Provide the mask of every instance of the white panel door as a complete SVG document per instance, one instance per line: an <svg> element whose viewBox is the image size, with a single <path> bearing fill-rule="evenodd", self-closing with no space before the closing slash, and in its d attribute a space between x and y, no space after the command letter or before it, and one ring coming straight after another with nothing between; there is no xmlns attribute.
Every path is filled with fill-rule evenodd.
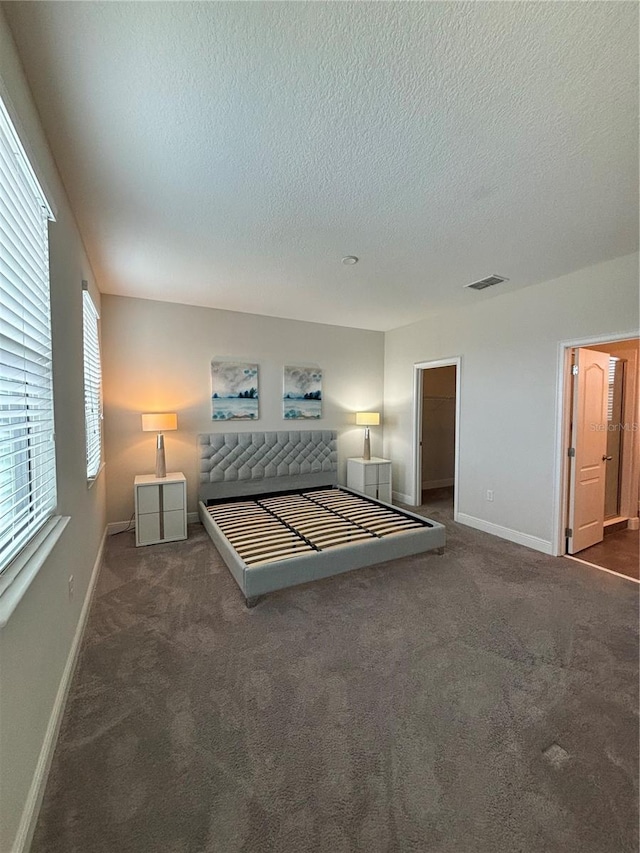
<svg viewBox="0 0 640 853"><path fill-rule="evenodd" d="M568 553L573 554L602 541L604 532L604 518L607 433L607 407L609 360L609 354L580 348L576 352L577 373L574 377L572 427L572 447L576 450L570 466L569 527L573 534L568 537Z"/></svg>

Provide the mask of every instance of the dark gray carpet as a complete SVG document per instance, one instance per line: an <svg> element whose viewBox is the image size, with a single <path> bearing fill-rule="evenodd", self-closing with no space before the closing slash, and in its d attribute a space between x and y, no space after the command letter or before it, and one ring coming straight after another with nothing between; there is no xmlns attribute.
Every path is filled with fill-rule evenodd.
<svg viewBox="0 0 640 853"><path fill-rule="evenodd" d="M637 849L638 687L638 589L634 584L571 561L552 558L451 523L447 553L408 558L271 595L249 612L237 587L200 525L191 526L188 542L135 549L132 534L111 537L32 848L33 853L389 853L525 853L635 853ZM436 502L427 512L446 520L447 506Z"/></svg>

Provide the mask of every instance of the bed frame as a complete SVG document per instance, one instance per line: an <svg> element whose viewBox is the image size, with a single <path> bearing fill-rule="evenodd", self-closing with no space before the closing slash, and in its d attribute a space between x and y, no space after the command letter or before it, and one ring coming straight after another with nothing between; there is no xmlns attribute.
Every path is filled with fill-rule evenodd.
<svg viewBox="0 0 640 853"><path fill-rule="evenodd" d="M435 549L442 554L445 543L445 530L443 525L337 485L337 437L335 431L317 430L205 434L199 436L200 462L199 514L202 522L239 586L249 607L254 606L260 596L276 590L393 559Z"/></svg>

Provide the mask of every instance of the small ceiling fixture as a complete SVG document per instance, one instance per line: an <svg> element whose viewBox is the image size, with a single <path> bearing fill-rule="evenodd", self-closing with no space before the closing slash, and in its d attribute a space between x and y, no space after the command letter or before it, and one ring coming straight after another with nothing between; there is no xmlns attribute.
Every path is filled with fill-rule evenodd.
<svg viewBox="0 0 640 853"><path fill-rule="evenodd" d="M359 259L358 257L354 256L347 256L342 258L342 264L347 265L353 265L357 263Z"/></svg>
<svg viewBox="0 0 640 853"><path fill-rule="evenodd" d="M495 285L509 280L508 278L494 274L483 279L471 283L463 286L466 288L477 290L482 290Z"/></svg>

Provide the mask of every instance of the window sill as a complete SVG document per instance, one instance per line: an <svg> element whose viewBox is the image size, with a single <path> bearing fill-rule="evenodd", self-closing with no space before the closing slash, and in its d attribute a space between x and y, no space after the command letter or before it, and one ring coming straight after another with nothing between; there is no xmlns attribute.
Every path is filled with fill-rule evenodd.
<svg viewBox="0 0 640 853"><path fill-rule="evenodd" d="M57 543L70 520L69 516L55 516L48 521L40 531L34 536L0 577L0 629L4 628L19 603L26 593L29 587Z"/></svg>
<svg viewBox="0 0 640 853"><path fill-rule="evenodd" d="M101 462L100 466L97 472L93 477L87 478L87 489L91 489L96 482L100 476L102 472L105 467L105 462Z"/></svg>

